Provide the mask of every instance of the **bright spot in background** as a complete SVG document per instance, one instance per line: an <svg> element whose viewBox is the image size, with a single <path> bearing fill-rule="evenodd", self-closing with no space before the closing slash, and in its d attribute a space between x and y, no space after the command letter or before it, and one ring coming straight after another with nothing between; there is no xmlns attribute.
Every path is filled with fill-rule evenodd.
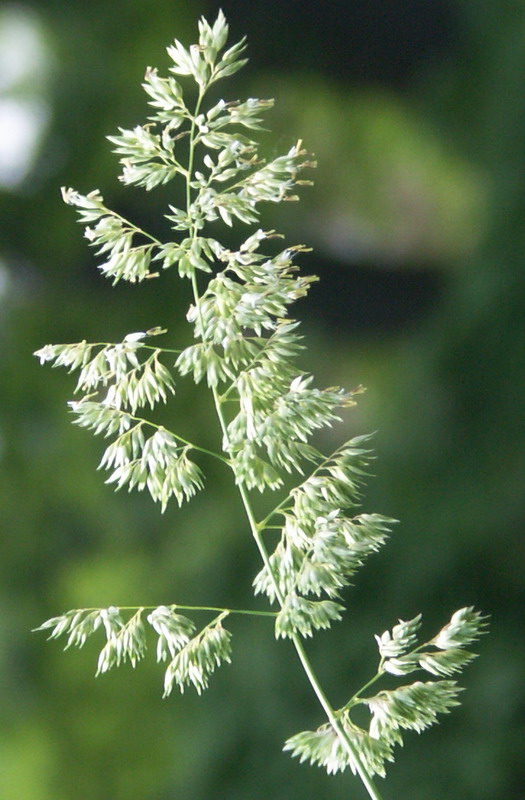
<svg viewBox="0 0 525 800"><path fill-rule="evenodd" d="M34 162L39 143L49 118L49 114L46 105L37 101L13 99L0 99L0 186L7 189L16 187L25 178Z"/></svg>
<svg viewBox="0 0 525 800"><path fill-rule="evenodd" d="M40 72L48 57L47 49L44 44L41 28L38 19L32 11L20 4L14 4L5 8L0 14L0 91L4 92L15 86L25 79L37 79Z"/></svg>
<svg viewBox="0 0 525 800"><path fill-rule="evenodd" d="M8 6L0 12L0 188L15 189L28 175L38 154L39 145L46 130L50 115L49 108L43 98L50 69L50 55L45 42L44 32L38 18L31 9L19 4Z"/></svg>

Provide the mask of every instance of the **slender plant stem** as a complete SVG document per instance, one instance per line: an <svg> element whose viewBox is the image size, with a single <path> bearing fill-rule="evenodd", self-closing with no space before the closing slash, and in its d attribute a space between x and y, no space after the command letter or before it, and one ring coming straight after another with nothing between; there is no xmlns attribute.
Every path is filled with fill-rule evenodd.
<svg viewBox="0 0 525 800"><path fill-rule="evenodd" d="M124 217L116 212L112 210L105 208L105 211L110 215L120 220L134 232L142 235L147 238L151 241L153 245L161 246L162 242L157 238L128 220Z"/></svg>
<svg viewBox="0 0 525 800"><path fill-rule="evenodd" d="M172 431L168 432L176 439L192 449L206 454L224 463L229 464L229 460L221 454L203 447L197 445ZM125 415L130 419L140 424L148 426L160 431L168 430L164 426L137 416L123 410L121 415ZM126 430L121 436L125 436L127 432Z"/></svg>
<svg viewBox="0 0 525 800"><path fill-rule="evenodd" d="M303 642L298 634L293 634L292 640L303 669L324 712L355 767L369 795L372 800L383 800L364 766L359 754L338 719L336 713L325 694L316 675L304 648ZM249 495L245 486L241 482L237 485L253 537L265 566L274 584L275 594L282 609L285 600L272 570L267 549L261 535L261 529L255 518ZM186 179L186 204L188 213L191 201L191 178L193 167L195 144L195 119L199 112L205 90L203 87L199 93L190 134L188 168ZM223 436L224 448L228 453L228 440L226 423L221 403L221 398L216 387L212 385L211 389L217 416ZM192 277L192 285L194 300L199 313L199 294L196 276L194 271ZM193 225L190 235L192 239L196 237L196 229ZM235 476L235 469L230 460L229 465ZM201 328L204 337L204 327L201 320ZM270 517L276 512L275 508ZM277 508L282 507L282 502Z"/></svg>
<svg viewBox="0 0 525 800"><path fill-rule="evenodd" d="M372 800L382 800L381 796L361 761L359 754L340 723L334 710L322 688L304 648L303 642L298 634L293 634L292 639L297 654L307 677L325 714L355 766L360 777ZM259 530L255 521L247 491L244 486L240 485L239 489L252 532L263 561L269 573L272 577L277 598L281 608L284 603L284 598L272 571L267 551Z"/></svg>
<svg viewBox="0 0 525 800"><path fill-rule="evenodd" d="M349 709L353 706L357 704L361 701L360 695L367 690L381 678L384 674L384 670L380 667L375 675L361 687L355 693L352 697L344 707L344 709Z"/></svg>
<svg viewBox="0 0 525 800"><path fill-rule="evenodd" d="M177 603L171 603L170 606L178 610L197 612L217 612L232 615L238 615L259 616L275 618L277 616L277 612L259 610L241 609L235 609L223 607L184 605ZM159 607L158 605L124 606L118 606L119 611L141 611L154 610ZM87 607L89 608L77 609L79 611L100 611L99 607Z"/></svg>
<svg viewBox="0 0 525 800"><path fill-rule="evenodd" d="M223 612L229 614L254 616L275 617L277 612L268 611L243 609L235 609L218 607L204 606L191 606L175 604L177 609L192 611L212 611Z"/></svg>
<svg viewBox="0 0 525 800"><path fill-rule="evenodd" d="M382 797L362 763L359 755L340 723L333 708L327 698L319 683L318 679L305 652L303 644L298 635L296 634L293 639L294 645L305 672L315 693L333 728L336 732L342 744L354 763L357 771L369 795L372 800L382 800Z"/></svg>
<svg viewBox="0 0 525 800"><path fill-rule="evenodd" d="M303 642L298 634L294 634L292 640L301 664L318 700L340 740L355 766L360 777L372 800L383 800L361 760L359 754L340 723L334 710L322 688L304 648ZM248 492L243 484L239 484L238 488L254 539L264 564L269 574L273 578L275 592L280 606L282 607L285 599L273 574L267 550L253 512ZM217 414L223 434L227 438L226 426L217 390L212 386L213 395Z"/></svg>

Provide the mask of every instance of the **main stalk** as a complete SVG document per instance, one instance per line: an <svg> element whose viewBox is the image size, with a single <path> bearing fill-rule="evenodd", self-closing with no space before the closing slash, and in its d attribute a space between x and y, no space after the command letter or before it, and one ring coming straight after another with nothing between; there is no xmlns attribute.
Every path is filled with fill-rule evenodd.
<svg viewBox="0 0 525 800"><path fill-rule="evenodd" d="M333 729L336 733L343 747L349 756L367 791L371 800L383 800L364 765L357 750L339 721L335 711L321 686L318 678L307 655L301 637L296 633L291 636L295 650L310 684ZM285 600L271 567L269 556L253 511L249 495L244 485L235 480L249 524L251 532L263 562L273 582L276 596L281 609ZM188 214L191 203L191 182L195 153L195 119L199 114L206 87L201 87L196 104L190 131L188 166L186 178L186 211ZM211 387L216 412L223 437L223 450L229 454L227 427L219 395L215 386ZM192 276L192 288L195 305L198 310L200 296L195 271ZM193 240L197 235L197 230L194 225L189 236ZM236 478L234 466L229 462L230 467ZM204 327L201 319L201 329L204 337Z"/></svg>

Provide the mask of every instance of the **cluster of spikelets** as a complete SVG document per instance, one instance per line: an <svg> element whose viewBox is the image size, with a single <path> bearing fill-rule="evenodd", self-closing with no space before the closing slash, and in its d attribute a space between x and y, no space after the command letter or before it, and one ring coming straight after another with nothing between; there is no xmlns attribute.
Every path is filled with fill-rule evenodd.
<svg viewBox="0 0 525 800"><path fill-rule="evenodd" d="M218 664L230 661L230 633L223 628L224 617L237 613L263 614L274 619L276 636L291 639L318 697L324 698L301 642L342 617L341 593L356 570L384 543L393 519L359 511L360 492L370 458L365 436L352 439L327 457L319 448L315 433L337 422L342 409L354 406L357 390L321 389L293 362L303 346L289 307L308 292L314 277L298 275L294 259L305 247L275 248L278 233L257 228L233 251L202 232L209 222L257 224L261 203L295 200L302 170L315 165L298 141L286 154L265 162L250 132L260 130L261 114L273 105L271 100L250 99L244 102L218 100L206 109L203 101L210 86L244 66L244 40L225 50L228 27L221 12L212 26L203 18L199 24L199 42L187 49L178 40L167 50L172 62L168 78L148 67L144 86L154 111L145 124L109 137L122 164L121 181L150 190L178 178L185 185L185 207L168 206L164 217L173 237L163 242L108 208L98 190L83 195L72 189L63 190L64 201L77 209L86 237L101 259L99 270L109 279L134 283L159 276L160 271L176 268L193 295L187 316L194 340L182 349L164 348L150 342L165 331L158 328L128 334L118 343L48 345L36 353L40 360L78 372L77 399L69 404L77 424L111 440L100 462L117 488L147 490L164 510L172 497L179 505L205 486L198 462L201 452L215 457L232 470L263 564L253 587L279 609L269 612L207 608L216 614L201 630L176 605L134 609L127 621L119 608L73 610L45 622L38 630L50 630L50 638L67 637L67 646L81 646L99 630L107 637L99 657L97 675L126 661L134 665L146 655L148 631L157 637L157 659L166 663L164 694L192 685L200 694ZM463 608L433 639L417 645L420 615L378 636L379 664L373 677L337 712L321 699L328 721L318 729L291 736L285 746L292 754L335 772L349 767L359 773L373 798L379 797L370 781L371 774L383 775L404 730L422 731L458 703L459 686L452 679L474 656L467 648L483 630L485 619L471 608ZM216 453L143 415L175 395L176 382L188 376L210 387L223 437L222 452ZM434 679L367 693L384 675L403 677L420 670ZM249 492L281 492L263 520L255 519ZM357 725L351 714L357 705L369 712L369 726ZM188 103L179 78L189 78L195 90ZM280 531L273 549L266 541Z"/></svg>
<svg viewBox="0 0 525 800"><path fill-rule="evenodd" d="M438 714L445 713L458 704L459 686L449 677L458 672L476 656L467 649L484 630L484 618L469 606L455 612L450 621L429 641L417 644L417 634L421 625L421 614L408 621L402 621L376 638L379 652L379 662L376 673L366 686L367 690L386 674L404 676L419 671L435 676L438 680L418 681L371 695L358 692L336 714L369 773L385 776L385 762L394 761L393 748L403 743L402 732L408 730L420 732L437 721ZM199 694L207 688L210 676L221 663L229 663L231 654L230 633L222 626L223 619L231 612L224 610L197 633L194 622L173 605L153 608L144 620L145 608L137 608L126 621L120 608L73 610L47 621L36 630L50 630L50 638L67 637L66 649L72 646L82 647L97 630L104 630L106 641L98 657L97 676L126 661L134 666L145 656L147 649L146 626L157 636L156 653L158 662L168 662L164 678L164 696L168 696L176 684L182 693L187 686L193 686ZM300 758L325 767L330 774L349 767L355 772L356 762L342 744L332 725L328 723L313 731L303 731L288 739L284 748ZM276 617L276 635L285 635L297 627L302 635L312 635L312 616L304 610L305 601L295 596L297 617L294 621L290 600ZM370 720L366 729L351 720L351 711L358 706L367 708ZM322 615L316 614L314 628L326 627ZM328 614L325 621L329 624L332 618Z"/></svg>
<svg viewBox="0 0 525 800"><path fill-rule="evenodd" d="M157 662L169 661L165 674L164 687L164 696L168 696L176 683L182 693L186 686L193 685L199 694L207 688L210 675L221 663L230 661L230 634L222 627L222 619L227 615L224 611L194 636L196 626L188 617L176 612L176 606L158 606L147 615L147 622L157 635ZM143 618L145 608L138 608L126 622L119 608L110 608L73 610L46 622L36 630L51 630L49 638L67 637L66 649L72 646L82 647L93 633L100 629L105 631L106 641L98 657L97 675L105 673L111 668L127 661L134 667L145 655L147 648L146 631Z"/></svg>

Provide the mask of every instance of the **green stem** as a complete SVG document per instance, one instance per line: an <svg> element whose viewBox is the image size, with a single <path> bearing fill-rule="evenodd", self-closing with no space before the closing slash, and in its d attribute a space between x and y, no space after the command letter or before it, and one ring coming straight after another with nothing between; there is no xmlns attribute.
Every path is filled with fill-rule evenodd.
<svg viewBox="0 0 525 800"><path fill-rule="evenodd" d="M183 350L178 349L154 347L153 345L141 344L141 348L151 350L157 351L161 353L169 353L179 355Z"/></svg>
<svg viewBox="0 0 525 800"><path fill-rule="evenodd" d="M362 762L358 752L339 721L335 712L322 688L305 651L302 640L298 634L293 634L292 640L303 669L318 700L343 747L351 759L369 795L372 800L383 800ZM241 482L237 485L253 537L263 562L273 582L276 597L281 607L284 605L285 599L271 568L268 552L261 535L261 527L257 523L246 487ZM188 213L191 202L191 188L190 184L193 167L195 144L195 124L193 120L190 137L188 171L186 183L186 200ZM216 387L212 385L211 389L224 443L223 448L229 453L227 428L221 404L221 399ZM195 305L199 309L199 294L195 271L192 276L192 286ZM198 115L205 89L201 89L196 106L194 118ZM193 226L190 235L192 239L196 237L197 229ZM228 462L235 476L235 470L232 462ZM201 329L204 337L204 327L201 319ZM281 508L289 497L276 508ZM266 518L268 519L275 514L275 510Z"/></svg>
<svg viewBox="0 0 525 800"><path fill-rule="evenodd" d="M298 635L296 634L293 639L296 650L304 670L315 693L331 725L337 734L344 748L354 763L357 771L369 795L372 800L382 800L382 797L373 782L370 776L362 763L358 752L344 730L339 721L333 708L327 698L319 683L318 679L305 652L303 644Z"/></svg>
<svg viewBox="0 0 525 800"><path fill-rule="evenodd" d="M202 606L188 606L175 604L177 609L180 609L188 611L211 611L224 612L230 614L254 616L273 617L277 616L277 612L242 609L236 609Z"/></svg>
<svg viewBox="0 0 525 800"><path fill-rule="evenodd" d="M149 350L160 354L163 353L168 353L177 355L181 353L182 349L177 349L161 347L157 347L153 345L146 344L141 341L135 348L136 351L141 350ZM64 346L73 346L77 344L85 344L90 348L114 348L124 344L131 344L123 340L122 342L93 342L89 344L85 342L75 343L70 342L68 343L64 343ZM82 363L79 367L83 367Z"/></svg>
<svg viewBox="0 0 525 800"><path fill-rule="evenodd" d="M229 464L229 460L219 453L197 445L172 431L170 431L163 426L146 419L134 415L126 411L119 412L123 415L125 414L128 418L142 425L146 425L160 431L167 431L176 439L182 443L195 450L206 454L224 463ZM125 436L128 431L124 431L117 439ZM120 411L119 409L115 409L116 411Z"/></svg>
<svg viewBox="0 0 525 800"><path fill-rule="evenodd" d="M362 702L362 698L359 696L363 693L381 678L386 673L380 667L375 675L360 688L345 705L342 710L347 710L361 702Z"/></svg>
<svg viewBox="0 0 525 800"><path fill-rule="evenodd" d="M126 225L127 225L130 230L136 233L141 234L146 238L150 240L154 245L161 246L163 243L158 239L154 236L150 234L125 218L116 212L109 209L104 209L108 214L118 219Z"/></svg>
<svg viewBox="0 0 525 800"><path fill-rule="evenodd" d="M298 634L293 634L292 640L297 654L307 677L317 698L329 721L340 740L343 747L353 762L360 777L372 800L383 800L361 760L360 755L340 723L334 710L322 688L304 648L302 640ZM240 485L239 489L254 538L269 575L272 576L276 596L281 607L284 603L284 598L277 581L274 576L271 567L268 554L259 529L255 520L245 486Z"/></svg>
<svg viewBox="0 0 525 800"><path fill-rule="evenodd" d="M360 777L372 800L382 800L381 796L361 761L359 754L340 723L333 708L325 694L316 675L304 648L303 642L298 634L294 634L292 640L297 654L307 677L325 714L355 766ZM239 483L238 488L254 539L264 564L273 581L275 593L280 606L284 605L285 599L276 580L272 571L268 553L255 518L248 493L244 485ZM217 390L212 386L213 395L217 414L223 434L227 440L226 426Z"/></svg>
<svg viewBox="0 0 525 800"><path fill-rule="evenodd" d="M375 675L356 692L344 707L344 710L349 709L353 706L363 702L361 695L381 678L385 675L385 670L383 666L386 658L381 658L378 669ZM425 650L428 647L432 645L432 640L419 645L405 655L407 656L411 656Z"/></svg>
<svg viewBox="0 0 525 800"><path fill-rule="evenodd" d="M178 610L197 612L217 612L232 615L241 615L270 617L275 618L278 612L243 609L236 609L220 607L206 606L199 606L183 605L176 603L168 605ZM158 605L147 605L137 606L118 606L119 611L141 611L153 610L159 607ZM101 610L100 608L92 607L94 608L74 609L74 611L84 611L88 612Z"/></svg>
<svg viewBox="0 0 525 800"><path fill-rule="evenodd" d="M195 120L199 114L201 105L206 89L207 88L201 86L192 119L190 134L188 165L188 169L186 175L186 211L189 212L189 208L191 204L191 186L190 186L193 169L195 146L195 129L196 125ZM193 227L191 233L191 239L195 238L195 227Z"/></svg>

